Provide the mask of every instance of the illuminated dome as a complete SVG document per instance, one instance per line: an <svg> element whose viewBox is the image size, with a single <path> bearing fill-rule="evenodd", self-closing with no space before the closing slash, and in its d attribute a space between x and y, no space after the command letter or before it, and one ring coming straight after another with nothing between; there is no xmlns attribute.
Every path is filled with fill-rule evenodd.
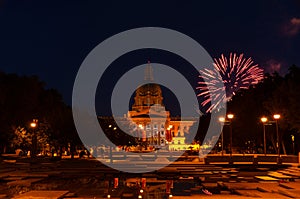
<svg viewBox="0 0 300 199"><path fill-rule="evenodd" d="M162 92L160 86L158 84L150 83L148 84L146 84L138 88L136 92L136 95L143 96L162 96Z"/></svg>
<svg viewBox="0 0 300 199"><path fill-rule="evenodd" d="M132 110L140 111L143 109L149 109L149 106L151 106L155 104L162 105L163 107L162 100L163 100L161 87L157 84L152 83L148 83L139 87L136 91L134 99L134 103L132 107Z"/></svg>

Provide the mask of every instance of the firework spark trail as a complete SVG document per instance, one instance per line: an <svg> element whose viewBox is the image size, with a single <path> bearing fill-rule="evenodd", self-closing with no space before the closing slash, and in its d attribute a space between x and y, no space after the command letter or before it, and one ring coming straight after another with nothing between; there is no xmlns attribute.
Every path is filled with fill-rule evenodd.
<svg viewBox="0 0 300 199"><path fill-rule="evenodd" d="M243 54L238 55L235 53L230 53L229 59L222 54L220 58L215 58L213 64L215 69L204 69L200 71L202 80L198 82L199 86L197 88L200 92L199 97L203 97L203 100L201 104L204 107L210 104L206 112L210 112L217 108L222 102L224 103L231 99L233 95L235 95L238 90L243 89L248 89L252 85L259 83L263 78L264 74L262 69L258 67L258 64L254 64L253 60L250 58L246 59Z"/></svg>

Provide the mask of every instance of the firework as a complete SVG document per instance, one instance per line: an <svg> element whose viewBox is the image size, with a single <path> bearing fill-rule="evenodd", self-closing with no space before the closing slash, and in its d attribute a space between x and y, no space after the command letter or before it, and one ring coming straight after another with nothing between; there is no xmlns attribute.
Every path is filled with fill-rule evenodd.
<svg viewBox="0 0 300 199"><path fill-rule="evenodd" d="M200 77L203 79L197 83L200 85L196 88L201 92L197 95L204 98L201 104L204 107L210 105L206 112L210 112L218 107L222 103L226 102L232 98L232 96L236 94L238 90L243 89L248 89L251 85L255 85L263 79L263 70L256 65L251 58L246 59L243 54L238 55L235 53L230 53L229 59L222 54L220 58L214 60L213 66L214 66L213 70L207 69L200 70Z"/></svg>

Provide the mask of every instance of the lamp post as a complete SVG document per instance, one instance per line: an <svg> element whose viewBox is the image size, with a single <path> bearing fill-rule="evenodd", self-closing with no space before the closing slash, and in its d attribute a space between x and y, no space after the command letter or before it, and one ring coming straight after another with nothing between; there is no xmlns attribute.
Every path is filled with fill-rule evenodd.
<svg viewBox="0 0 300 199"><path fill-rule="evenodd" d="M36 157L37 147L37 138L35 130L38 124L37 125L38 121L37 119L32 119L34 120L30 123L30 127L33 129L32 144L32 149L31 156L32 158Z"/></svg>
<svg viewBox="0 0 300 199"><path fill-rule="evenodd" d="M173 127L173 125L169 125L167 129L167 131L166 138L168 142L171 142L172 141L172 137L171 130Z"/></svg>
<svg viewBox="0 0 300 199"><path fill-rule="evenodd" d="M232 114L228 114L227 117L230 121L229 123L230 131L230 161L232 161L232 125L231 121L234 117L234 115Z"/></svg>
<svg viewBox="0 0 300 199"><path fill-rule="evenodd" d="M263 135L264 149L264 154L266 157L266 136L265 125L268 120L266 117L262 117L261 120L261 121L263 124Z"/></svg>
<svg viewBox="0 0 300 199"><path fill-rule="evenodd" d="M279 114L274 114L273 117L275 119L276 127L277 143L278 155L278 164L281 163L280 160L280 139L278 125L278 120L280 119L281 115Z"/></svg>
<svg viewBox="0 0 300 199"><path fill-rule="evenodd" d="M112 154L112 147L110 142L109 145L109 157L110 161L109 159L111 165L113 162L113 161L112 157L113 159ZM107 127L109 127L109 132L111 133L112 124L111 126L111 124Z"/></svg>
<svg viewBox="0 0 300 199"><path fill-rule="evenodd" d="M223 129L222 122L224 125L225 119L224 117L219 117L219 120L221 124L221 143L222 157L224 154L224 138Z"/></svg>
<svg viewBox="0 0 300 199"><path fill-rule="evenodd" d="M143 124L140 124L138 125L140 130L139 129L140 134L139 132L140 137L138 138L142 141L145 141L146 138L144 134L144 128Z"/></svg>
<svg viewBox="0 0 300 199"><path fill-rule="evenodd" d="M295 155L295 141L294 143L295 139L295 136L293 135L291 135L292 143L293 155Z"/></svg>

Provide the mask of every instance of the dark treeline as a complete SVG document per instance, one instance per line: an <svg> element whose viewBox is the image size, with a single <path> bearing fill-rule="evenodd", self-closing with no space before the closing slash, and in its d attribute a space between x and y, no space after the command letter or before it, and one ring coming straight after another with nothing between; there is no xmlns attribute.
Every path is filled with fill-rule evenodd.
<svg viewBox="0 0 300 199"><path fill-rule="evenodd" d="M232 98L227 107L228 112L234 113L235 117L232 123L233 129L233 145L241 147L248 145L256 145L251 147L258 147L263 145L263 125L260 119L263 116L267 117L270 122L270 125L266 125L267 145L275 148L277 138L275 124L271 122L274 121L273 114L280 114L281 118L278 120L279 128L279 133L283 144L281 148L282 152L293 153L299 151L298 143L300 138L299 134L300 126L300 68L294 65L289 68L289 72L285 76L281 76L277 73L270 74L266 74L264 81L254 86L249 89L240 91L239 93ZM293 146L293 142L292 138L294 135L294 149ZM228 141L228 136L226 136L226 137Z"/></svg>
<svg viewBox="0 0 300 199"><path fill-rule="evenodd" d="M26 77L28 76L19 76L15 74L6 74L1 72L0 77L0 153L7 152L13 152L14 149L19 148L26 150L30 150L30 146L32 142L33 134L33 129L29 126L33 119L38 119L38 125L36 129L34 129L37 136L38 142L40 148L51 148L56 151L62 152L62 147L74 149L76 145L80 143L79 139L76 132L73 121L71 108L64 103L60 94L55 89L46 89L44 83L39 80L37 76Z"/></svg>

